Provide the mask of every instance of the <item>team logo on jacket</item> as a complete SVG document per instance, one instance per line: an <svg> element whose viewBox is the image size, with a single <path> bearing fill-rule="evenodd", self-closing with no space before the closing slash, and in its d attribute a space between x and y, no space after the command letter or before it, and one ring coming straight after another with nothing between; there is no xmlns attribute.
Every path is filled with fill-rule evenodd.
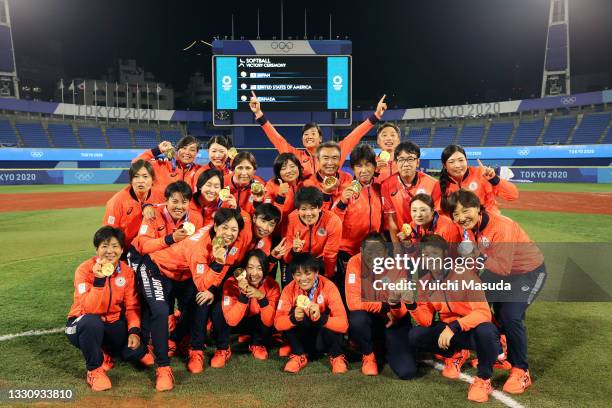
<svg viewBox="0 0 612 408"><path fill-rule="evenodd" d="M426 190L423 188L419 188L416 192L416 194L426 194Z"/></svg>
<svg viewBox="0 0 612 408"><path fill-rule="evenodd" d="M264 242L263 240L259 240L258 245L257 243L257 248L260 249L264 247Z"/></svg>
<svg viewBox="0 0 612 408"><path fill-rule="evenodd" d="M86 291L86 284L84 283L80 283L78 286L78 293L80 294L84 294Z"/></svg>
<svg viewBox="0 0 612 408"><path fill-rule="evenodd" d="M124 277L120 276L116 278L115 279L115 285L118 287L123 287L126 283L126 279Z"/></svg>
<svg viewBox="0 0 612 408"><path fill-rule="evenodd" d="M476 191L478 188L478 183L474 181L470 183L468 187L471 191Z"/></svg>
<svg viewBox="0 0 612 408"><path fill-rule="evenodd" d="M322 304L324 303L324 299L322 294L319 294L317 298L317 302L318 304Z"/></svg>
<svg viewBox="0 0 612 408"><path fill-rule="evenodd" d="M480 241L484 248L488 248L490 245L490 241L486 236L482 236L480 240Z"/></svg>
<svg viewBox="0 0 612 408"><path fill-rule="evenodd" d="M112 225L113 225L115 221L115 217L111 215L107 219L107 224Z"/></svg>
<svg viewBox="0 0 612 408"><path fill-rule="evenodd" d="M148 226L143 224L140 229L139 232L139 234L146 234L148 227Z"/></svg>
<svg viewBox="0 0 612 408"><path fill-rule="evenodd" d="M237 254L238 250L238 248L236 247L232 247L229 252L229 254L233 256Z"/></svg>
<svg viewBox="0 0 612 408"><path fill-rule="evenodd" d="M327 233L326 229L323 227L322 227L317 230L317 235L321 236L325 236Z"/></svg>
<svg viewBox="0 0 612 408"><path fill-rule="evenodd" d="M197 264L196 269L196 273L199 274L204 274L204 270L205 266L204 264Z"/></svg>

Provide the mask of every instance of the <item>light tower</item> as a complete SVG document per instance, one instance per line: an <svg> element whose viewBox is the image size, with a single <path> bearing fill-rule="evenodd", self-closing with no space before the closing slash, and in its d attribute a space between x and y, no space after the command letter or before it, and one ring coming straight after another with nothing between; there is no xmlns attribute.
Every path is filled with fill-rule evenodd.
<svg viewBox="0 0 612 408"><path fill-rule="evenodd" d="M0 44L3 44L0 48L0 97L10 97L19 98L19 93L13 43L8 2L8 0L0 0Z"/></svg>
<svg viewBox="0 0 612 408"><path fill-rule="evenodd" d="M571 93L570 81L570 54L569 31L569 19L568 0L550 0L550 7L546 47L541 96L545 97L549 96L568 95Z"/></svg>

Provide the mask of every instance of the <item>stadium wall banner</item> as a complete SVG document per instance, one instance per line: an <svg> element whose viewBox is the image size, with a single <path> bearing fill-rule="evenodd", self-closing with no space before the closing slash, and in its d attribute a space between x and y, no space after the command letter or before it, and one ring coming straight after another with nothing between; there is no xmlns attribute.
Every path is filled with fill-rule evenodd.
<svg viewBox="0 0 612 408"><path fill-rule="evenodd" d="M2 148L0 151L0 161L93 161L97 162L106 161L126 161L130 162L136 157L144 152L144 150L132 149L78 149L30 148ZM196 162L201 164L208 163L208 154L207 150L200 150L197 155Z"/></svg>
<svg viewBox="0 0 612 408"><path fill-rule="evenodd" d="M519 182L552 183L604 183L607 181L599 181L599 168L562 167L507 167L512 173L511 181Z"/></svg>
<svg viewBox="0 0 612 408"><path fill-rule="evenodd" d="M409 120L448 119L468 117L474 117L539 110L576 107L586 105L599 104L612 102L612 90L592 92L534 99L446 106L388 110L385 114L385 120ZM86 118L101 118L135 120L155 120L177 122L205 122L212 123L212 113L199 111L154 110L96 106L21 100L9 98L0 98L0 109L11 111L50 114ZM368 111L353 111L353 122L364 121L372 113ZM295 123L302 123L303 112L294 112Z"/></svg>

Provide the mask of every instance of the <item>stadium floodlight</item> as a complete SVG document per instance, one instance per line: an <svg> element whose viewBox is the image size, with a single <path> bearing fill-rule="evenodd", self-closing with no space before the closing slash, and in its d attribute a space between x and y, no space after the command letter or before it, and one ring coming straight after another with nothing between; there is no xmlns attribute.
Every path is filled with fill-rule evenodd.
<svg viewBox="0 0 612 408"><path fill-rule="evenodd" d="M569 17L568 0L550 0L550 7L546 46L541 96L544 97L550 96L567 95L571 94L570 77L570 54L569 31Z"/></svg>

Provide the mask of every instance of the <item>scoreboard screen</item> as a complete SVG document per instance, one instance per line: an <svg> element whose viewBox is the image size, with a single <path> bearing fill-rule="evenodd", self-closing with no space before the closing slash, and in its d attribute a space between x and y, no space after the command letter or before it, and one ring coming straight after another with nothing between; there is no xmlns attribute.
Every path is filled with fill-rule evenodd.
<svg viewBox="0 0 612 408"><path fill-rule="evenodd" d="M299 113L307 112L328 119L330 123L319 123L323 125L345 125L351 123L351 56L333 56L315 55L311 56L271 55L251 55L249 56L213 56L213 120L216 125L245 125L254 124L251 112L248 105L253 92L257 95L263 110L269 117L274 118L274 113L283 111L281 122L291 122L291 112ZM289 125L302 125L303 123L277 123ZM301 115L295 115L296 119Z"/></svg>

